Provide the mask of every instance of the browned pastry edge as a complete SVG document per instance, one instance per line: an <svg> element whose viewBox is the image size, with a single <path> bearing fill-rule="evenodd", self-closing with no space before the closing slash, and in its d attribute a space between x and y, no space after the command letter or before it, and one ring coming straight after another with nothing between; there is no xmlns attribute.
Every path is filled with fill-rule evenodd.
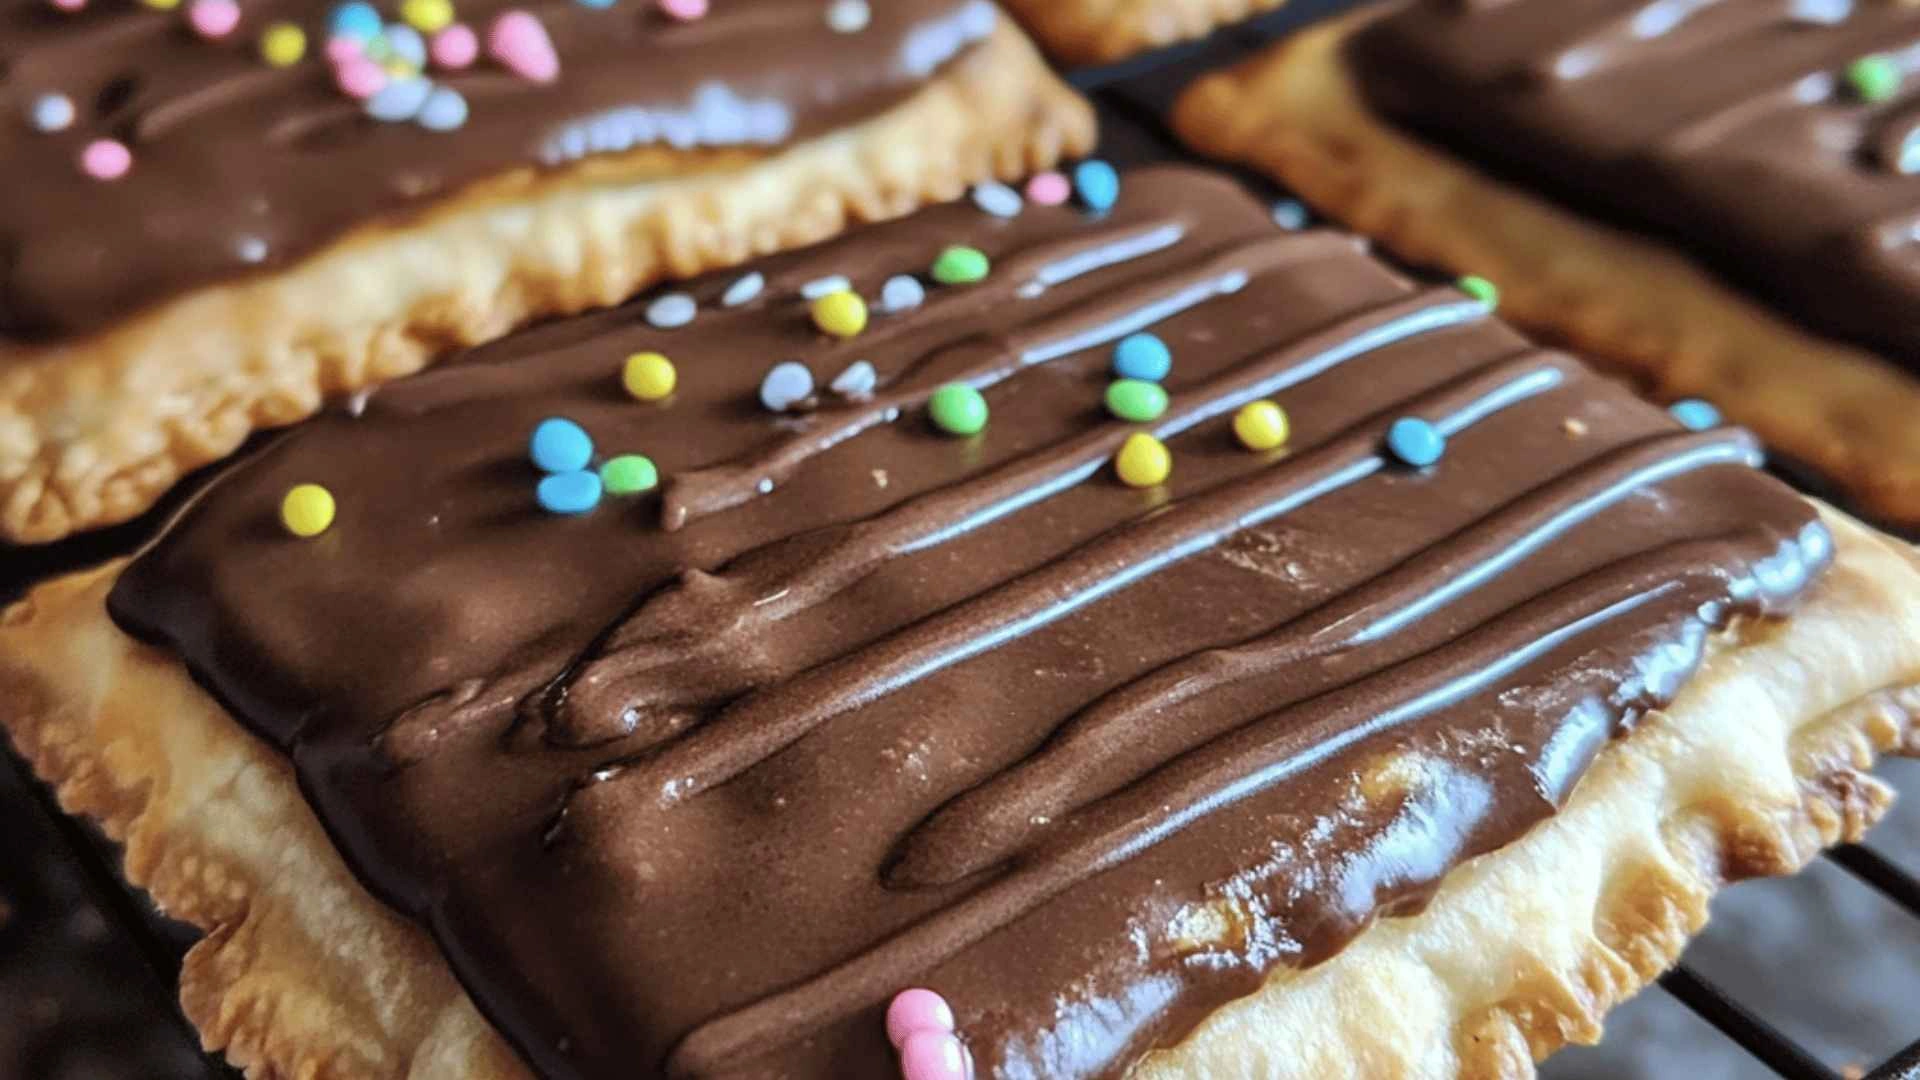
<svg viewBox="0 0 1920 1080"><path fill-rule="evenodd" d="M765 159L737 152L688 154L651 148L591 161L554 175L525 172L488 182L411 222L362 229L282 274L201 290L84 340L45 346L0 347L0 539L38 543L136 516L186 472L230 454L252 431L296 422L331 398L411 373L451 350L489 340L531 319L615 303L660 280L696 274L826 238L853 220L878 220L961 195L969 184L992 177L1014 178L1092 149L1096 130L1089 106L1053 76L1021 33L1004 22L996 33L903 104L851 129L811 139Z"/></svg>
<svg viewBox="0 0 1920 1080"><path fill-rule="evenodd" d="M1695 396L1710 400L1777 450L1831 477L1866 511L1890 522L1920 522L1920 381L1870 353L1810 334L1723 283L1679 252L1648 238L1599 224L1497 179L1395 128L1368 108L1344 63L1341 44L1372 15L1363 13L1303 32L1236 69L1204 78L1185 94L1175 110L1178 135L1202 152L1264 170L1318 208L1409 260L1487 277L1501 288L1502 315L1536 333L1632 375L1650 393L1664 400Z"/></svg>
<svg viewBox="0 0 1920 1080"><path fill-rule="evenodd" d="M1071 63L1103 63L1116 61L1146 50L1204 36L1216 28L1280 7L1285 0L1003 0L1003 5L1025 24L1050 54Z"/></svg>
<svg viewBox="0 0 1920 1080"><path fill-rule="evenodd" d="M1796 870L1824 844L1858 839L1890 802L1890 789L1865 773L1876 751L1916 748L1913 720L1920 706L1920 556L1830 511L1838 559L1791 621L1736 623L1674 705L1604 750L1563 811L1510 847L1455 868L1424 913L1380 921L1329 963L1274 975L1264 991L1218 1011L1180 1046L1152 1055L1134 1071L1140 1077L1530 1077L1534 1060L1569 1042L1597 1040L1604 1012L1658 975L1706 919L1709 896L1729 879ZM181 1001L206 1042L257 1077L524 1078L524 1068L480 1017L424 933L371 898L355 882L306 805L283 758L244 732L166 653L127 639L103 611L118 564L46 584L0 617L0 722L69 811L93 817L126 845L126 873L168 912L207 931L183 967Z"/></svg>

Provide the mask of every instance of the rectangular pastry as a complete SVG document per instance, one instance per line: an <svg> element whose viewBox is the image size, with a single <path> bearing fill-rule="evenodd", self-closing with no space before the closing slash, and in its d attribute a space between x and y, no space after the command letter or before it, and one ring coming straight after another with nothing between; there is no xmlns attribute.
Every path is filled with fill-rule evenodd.
<svg viewBox="0 0 1920 1080"><path fill-rule="evenodd" d="M1462 290L1413 281L1335 230L1287 231L1232 180L1179 166L1119 175L1088 167L1069 206L1061 177L929 210L686 287L698 310L683 328L650 327L643 302L529 331L297 426L211 484L137 558L44 585L0 619L0 720L68 805L126 838L128 876L210 936L187 957L181 994L208 1044L262 1074L322 1077L883 1077L896 1067L883 1012L909 987L938 992L958 1026L933 1047L998 1077L1518 1077L1672 962L1723 880L1793 870L1825 843L1859 836L1890 797L1864 770L1876 751L1909 746L1920 673L1920 559L1761 473L1753 438L1736 428L1691 430L1565 355L1533 346Z"/></svg>
<svg viewBox="0 0 1920 1080"><path fill-rule="evenodd" d="M1003 0L1005 6L1032 31L1045 49L1061 59L1078 63L1101 63L1117 61L1143 51L1201 37L1222 26L1280 7L1284 0Z"/></svg>
<svg viewBox="0 0 1920 1080"><path fill-rule="evenodd" d="M685 276L826 237L850 219L878 219L959 195L974 181L1021 175L1091 146L1092 115L985 0L725 0L584 0L519 8L504 0L361 0L335 5L313 0L0 0L0 186L13 195L0 210L0 538L36 542L137 515L184 472L230 453L250 431L299 419L334 397L407 373L455 347L476 344L532 319L618 302L666 276Z"/></svg>
<svg viewBox="0 0 1920 1080"><path fill-rule="evenodd" d="M1705 397L1789 456L1824 473L1874 514L1912 526L1920 520L1920 387L1920 245L1920 135L1913 74L1920 66L1920 6L1883 0L1725 0L1713 4L1636 0L1414 0L1311 31L1234 71L1205 79L1182 101L1178 127L1197 148L1264 168L1327 211L1407 257L1494 280L1516 322L1630 370L1664 398Z"/></svg>

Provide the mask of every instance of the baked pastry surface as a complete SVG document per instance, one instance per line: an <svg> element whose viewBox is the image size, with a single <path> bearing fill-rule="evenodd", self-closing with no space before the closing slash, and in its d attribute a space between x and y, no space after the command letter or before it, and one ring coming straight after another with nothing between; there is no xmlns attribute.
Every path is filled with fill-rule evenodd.
<svg viewBox="0 0 1920 1080"><path fill-rule="evenodd" d="M1759 475L1752 439L1735 430L1688 431L1567 357L1533 348L1462 292L1407 280L1337 232L1286 233L1229 181L1185 168L1132 173L1108 214L1034 205L1005 220L956 204L760 264L758 297L734 306L735 276L693 283L699 317L674 334L648 328L631 307L538 329L310 422L227 473L135 561L44 586L0 620L2 720L70 805L127 836L129 874L212 936L190 958L182 992L209 1042L273 1074L514 1076L531 1060L544 1075L882 1075L891 1067L877 1012L892 991L920 982L947 994L987 1075L1520 1076L1671 960L1723 879L1787 869L1874 819L1888 792L1858 770L1906 741L1920 668L1920 571L1911 552ZM664 484L566 517L541 511L526 433L544 415L576 419L604 454L653 454ZM833 272L868 297L938 252L934 282L841 341L813 333L801 294ZM1163 412L1131 423L1101 414L1116 345L1145 330L1170 350ZM637 402L621 393L621 358L650 347L672 357L682 379L669 399ZM326 484L339 516L303 540L274 517L292 483ZM1292 418L1282 450L1236 445L1234 411L1270 397ZM1174 457L1173 475L1133 489L1140 460L1119 452L1151 432ZM959 438L949 395L974 384L991 410L985 430ZM827 389L780 394L778 356L797 356ZM1447 440L1429 464L1399 421L1424 421Z"/></svg>
<svg viewBox="0 0 1920 1080"><path fill-rule="evenodd" d="M836 108L795 111L787 138L734 144L647 144L628 111L598 112L624 79L666 80L665 95L694 92L695 79L667 61L646 66L649 76L624 75L617 54L575 75L564 50L553 96L523 107L506 72L471 72L475 130L440 133L367 121L349 101L324 107L270 96L263 102L302 119L378 129L360 158L300 160L293 169L218 168L222 183L259 175L287 187L334 175L358 203L326 183L296 197L278 190L200 192L191 183L202 158L169 156L134 140L134 167L117 183L65 178L80 215L96 187L102 236L60 232L54 204L0 230L8 271L0 304L0 538L35 543L137 516L184 473L228 454L251 432L300 420L329 400L408 373L459 347L481 343L532 319L619 302L645 286L818 240L854 221L890 218L994 176L1015 177L1092 148L1092 111L1052 75L1023 36L981 0L911 3L866 31L939 62L916 81L887 80L813 49L828 37L814 4L772 0L755 11L807 10L810 23L780 30L793 45L765 67L769 78L812 60L847 73L853 88ZM72 169L66 145L83 141L80 122L68 133L7 132L22 161ZM234 257L235 209L269 205L286 242ZM207 104L187 92L168 100L167 88L187 76L175 71L133 100L136 116L179 126L180 103ZM110 234L120 204L202 230L176 238ZM26 98L46 74L30 39L17 40L9 81ZM234 61L251 74L211 85L228 96L280 75L257 61ZM176 12L111 15L174 42ZM651 17L581 5L551 14L565 22ZM727 54L733 24L719 15L697 30ZM189 114L232 143L228 109ZM8 0L40 26L39 0ZM142 196L155 185L180 196L164 206ZM77 40L89 49L119 48L112 35ZM767 31L739 5L746 35ZM82 292L119 285L130 299ZM719 63L698 43L675 48ZM56 58L65 39L52 38L43 53ZM285 209L313 204L316 221ZM315 59L283 76L304 79ZM486 126L496 112L511 131ZM199 130L166 133L176 144Z"/></svg>
<svg viewBox="0 0 1920 1080"><path fill-rule="evenodd" d="M1285 0L1005 0L1004 6L1026 25L1049 52L1071 63L1100 63L1116 61L1143 51L1205 36L1219 27L1280 7Z"/></svg>
<svg viewBox="0 0 1920 1080"><path fill-rule="evenodd" d="M1771 448L1827 476L1865 511L1885 521L1920 522L1920 430L1907 421L1920 406L1920 382L1888 354L1810 329L1786 308L1763 303L1672 241L1611 225L1421 137L1382 115L1363 94L1347 54L1351 41L1380 14L1365 12L1300 33L1238 68L1201 79L1179 103L1175 125L1184 140L1204 153L1263 169L1325 212L1415 262L1488 277L1502 289L1502 312L1527 329L1632 375L1660 399L1703 397L1762 436ZM1907 245L1862 264L1885 271L1888 289L1914 280L1897 266L1914 249ZM1797 261L1781 254L1772 272L1821 280L1815 257ZM1828 104L1846 138L1859 138L1859 110ZM1810 169L1821 176L1879 167L1842 163ZM1910 190L1920 181L1871 179L1874 189ZM1863 299L1855 314L1869 319L1877 309ZM1866 5L1889 19L1897 5ZM1635 167L1638 159L1623 153L1619 169ZM1885 318L1891 334L1904 324L1897 316ZM1868 183L1852 175L1835 184Z"/></svg>

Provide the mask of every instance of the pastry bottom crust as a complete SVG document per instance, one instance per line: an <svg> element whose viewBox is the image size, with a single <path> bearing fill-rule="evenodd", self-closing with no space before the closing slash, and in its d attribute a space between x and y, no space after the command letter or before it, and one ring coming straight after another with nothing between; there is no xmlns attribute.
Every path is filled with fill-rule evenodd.
<svg viewBox="0 0 1920 1080"><path fill-rule="evenodd" d="M1795 870L1826 844L1859 838L1891 801L1890 789L1865 773L1877 751L1912 749L1920 699L1920 555L1829 510L1837 560L1789 621L1742 621L1717 638L1704 666L1673 704L1603 750L1562 811L1512 845L1454 869L1423 913L1380 920L1332 960L1303 972L1278 972L1263 991L1220 1010L1179 1046L1155 1053L1136 1068L1136 1077L1274 1078L1531 1077L1534 1061L1567 1043L1597 1040L1604 1012L1655 977L1706 919L1709 896L1729 879ZM282 757L246 733L165 652L136 643L111 624L103 603L119 568L114 565L46 584L0 617L0 721L71 812L92 816L126 845L126 873L169 913L207 931L182 969L181 1001L206 1043L257 1077L523 1079L526 1069L480 1016L424 932L363 892L317 823Z"/></svg>
<svg viewBox="0 0 1920 1080"><path fill-rule="evenodd" d="M1920 382L1880 357L1800 329L1661 242L1601 224L1497 179L1395 127L1368 108L1343 59L1343 42L1372 16L1364 13L1301 33L1237 69L1209 77L1191 88L1176 108L1175 126L1182 138L1202 152L1262 169L1328 214L1412 261L1485 276L1501 286L1502 315L1530 330L1626 372L1662 399L1706 397L1777 450L1833 479L1864 511L1889 521L1920 525Z"/></svg>
<svg viewBox="0 0 1920 1080"><path fill-rule="evenodd" d="M1003 6L1013 12L1054 56L1071 63L1103 63L1116 61L1144 51L1204 36L1216 28L1280 7L1285 0L1003 0Z"/></svg>
<svg viewBox="0 0 1920 1080"><path fill-rule="evenodd" d="M897 217L924 204L956 198L972 183L995 176L1011 179L1091 150L1096 135L1091 109L1048 70L1026 38L1004 21L998 30L907 101L855 127L817 137L769 156L738 152L691 153L651 148L587 161L558 173L523 172L477 185L417 220L360 230L284 272L195 292L90 338L48 346L0 346L0 538L38 543L137 516L185 472L230 454L252 431L296 422L331 398L411 373L451 350L490 340L531 319L616 303L662 279L692 275L827 238L849 221Z"/></svg>

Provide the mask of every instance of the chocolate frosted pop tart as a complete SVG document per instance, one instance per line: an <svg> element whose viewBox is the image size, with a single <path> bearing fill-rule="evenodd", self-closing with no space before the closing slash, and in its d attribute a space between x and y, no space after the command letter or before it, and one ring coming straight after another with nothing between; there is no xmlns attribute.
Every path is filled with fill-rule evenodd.
<svg viewBox="0 0 1920 1080"><path fill-rule="evenodd" d="M1637 0L1507 0L1493 4L1418 0L1363 13L1295 37L1241 68L1202 80L1181 103L1177 126L1195 147L1265 169L1335 216L1407 257L1493 280L1515 322L1634 374L1660 398L1707 398L1790 457L1823 473L1869 512L1911 526L1920 517L1920 215L1920 6L1888 0L1724 0L1712 4Z"/></svg>
<svg viewBox="0 0 1920 1080"><path fill-rule="evenodd" d="M1048 52L1078 64L1116 61L1146 50L1204 36L1219 27L1280 7L1284 0L1003 0L1003 5L1028 27Z"/></svg>
<svg viewBox="0 0 1920 1080"><path fill-rule="evenodd" d="M1913 552L1768 478L1748 433L1690 429L1564 354L1533 346L1465 291L1412 281L1336 230L1285 231L1231 179L1167 166L1092 185L1064 206L1059 178L938 208L686 287L697 311L681 328L649 326L646 301L525 332L294 428L211 484L138 557L43 586L0 619L0 719L68 806L127 838L129 875L210 935L187 959L181 993L208 1044L272 1076L882 1077L896 1067L886 1020L948 1011L982 1078L1518 1076L1672 961L1725 879L1794 870L1823 844L1860 835L1891 795L1863 771L1877 751L1909 745L1920 674L1920 565Z"/></svg>
<svg viewBox="0 0 1920 1080"><path fill-rule="evenodd" d="M325 399L376 384L535 318L618 302L666 276L685 276L828 236L850 219L888 218L996 176L1015 177L1091 144L1092 115L985 0L895 0L882 4L802 0L554 0L525 8L506 0L261 0L0 0L0 309L0 538L37 542L138 514L185 471L226 455L251 431L309 416Z"/></svg>

